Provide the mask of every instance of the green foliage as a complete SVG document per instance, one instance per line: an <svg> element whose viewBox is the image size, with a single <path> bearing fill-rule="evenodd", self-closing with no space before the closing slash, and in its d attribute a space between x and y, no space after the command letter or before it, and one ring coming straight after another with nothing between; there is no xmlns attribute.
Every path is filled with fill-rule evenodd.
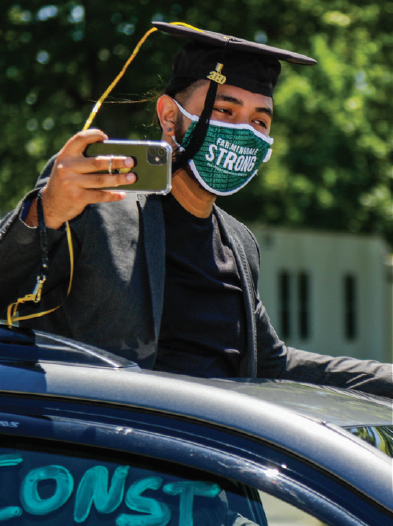
<svg viewBox="0 0 393 526"><path fill-rule="evenodd" d="M272 131L275 140L272 159L243 191L219 203L243 220L259 220L265 223L382 234L393 245L392 101L393 70L392 1L350 0L235 0L190 0L177 4L162 0L145 0L100 2L96 0L54 1L50 4L42 0L3 1L3 23L0 32L0 117L3 124L3 136L0 146L0 212L6 212L31 188L47 159L62 147L66 140L82 127L94 103L117 74L153 19L169 21L179 20L208 29L257 40L313 56L320 64L314 68L285 64L275 95L275 116ZM127 73L93 123L113 137L160 137L154 121L154 100L130 104L123 101L151 98L162 89L169 77L172 57L181 44L176 38L154 33L146 42Z"/></svg>
<svg viewBox="0 0 393 526"><path fill-rule="evenodd" d="M228 206L236 214L252 220L261 219L269 223L383 234L393 245L392 154L392 104L391 97L393 81L391 23L393 4L387 2L354 4L350 2L326 2L325 7L302 1L291 1L300 27L311 27L301 35L290 37L298 50L307 52L319 61L318 67L302 68L286 65L275 96L275 117L271 134L275 139L272 159L243 193L234 196ZM286 39L278 45L290 46ZM306 35L308 43L301 45L302 40Z"/></svg>

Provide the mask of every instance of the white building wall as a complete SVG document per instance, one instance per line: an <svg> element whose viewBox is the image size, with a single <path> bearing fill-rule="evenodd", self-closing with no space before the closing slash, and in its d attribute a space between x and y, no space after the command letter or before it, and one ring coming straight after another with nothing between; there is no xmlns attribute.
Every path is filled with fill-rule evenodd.
<svg viewBox="0 0 393 526"><path fill-rule="evenodd" d="M259 242L261 251L261 266L259 286L261 297L274 327L281 338L289 345L324 354L330 354L336 356L344 355L362 358L369 358L381 361L392 361L392 283L389 283L387 261L388 249L385 243L379 237L292 230L258 226L251 227ZM309 281L309 336L305 337L300 336L299 319L299 294L298 277L300 273L306 273ZM279 274L285 271L290 278L289 289L290 336L284 338L280 311ZM355 290L354 303L355 333L352 338L346 334L345 291L344 281L346 275L355 280Z"/></svg>

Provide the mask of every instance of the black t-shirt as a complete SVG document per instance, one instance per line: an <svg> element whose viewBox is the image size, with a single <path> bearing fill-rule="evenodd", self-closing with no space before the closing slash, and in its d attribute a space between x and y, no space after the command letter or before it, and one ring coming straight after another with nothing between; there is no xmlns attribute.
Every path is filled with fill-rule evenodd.
<svg viewBox="0 0 393 526"><path fill-rule="evenodd" d="M166 239L166 270L164 303L157 359L155 369L164 371L203 377L239 377L240 360L246 346L246 327L244 303L238 270L232 250L224 242L214 213L208 218L198 218L187 212L171 194L163 199Z"/></svg>

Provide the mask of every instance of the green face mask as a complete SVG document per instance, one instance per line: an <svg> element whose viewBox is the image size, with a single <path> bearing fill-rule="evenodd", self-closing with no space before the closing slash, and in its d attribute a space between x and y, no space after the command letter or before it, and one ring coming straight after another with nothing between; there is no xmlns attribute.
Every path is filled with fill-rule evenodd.
<svg viewBox="0 0 393 526"><path fill-rule="evenodd" d="M229 195L236 192L246 185L257 172L261 164L268 161L272 150L270 149L273 139L257 131L251 126L247 124L232 124L211 120L203 144L193 159L189 160L189 165L193 174L202 186L208 191L217 195ZM191 135L199 118L189 113L175 101L181 112L192 121L180 146L183 149L187 147Z"/></svg>

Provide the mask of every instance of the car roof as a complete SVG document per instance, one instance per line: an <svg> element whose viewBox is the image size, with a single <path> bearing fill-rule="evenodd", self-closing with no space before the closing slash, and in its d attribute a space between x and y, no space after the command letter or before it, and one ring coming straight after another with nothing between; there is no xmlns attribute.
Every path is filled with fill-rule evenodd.
<svg viewBox="0 0 393 526"><path fill-rule="evenodd" d="M45 371L45 384L46 394L78 395L79 384L75 384L73 375L65 374L63 368L68 365L81 370L86 366L98 368L92 377L97 377L99 368L106 368L116 370L123 369L144 375L143 383L165 382L165 378L170 379L170 383L176 381L187 381L187 389L192 395L193 403L192 407L184 407L184 411L191 416L200 399L198 395L202 386L209 387L237 395L239 399L246 397L256 403L260 402L273 404L311 419L343 427L387 425L392 425L392 400L352 390L281 380L253 379L203 379L150 371L143 371L134 363L100 349L66 338L42 332L8 327L0 324L0 369L7 364L15 366L13 375L4 374L0 386L4 388L11 381L10 389L14 390L17 384L16 378L25 377L20 384L22 390L28 390L29 378L32 379L33 390L37 388L37 364ZM135 399L135 393L122 390L120 394L116 384L106 380L104 386L94 380L88 391L85 387L79 395L92 399L105 400L117 399L123 392L125 404ZM152 407L162 410L166 409L169 400L165 398L162 407L156 405L160 398L154 401L152 395L143 399L147 405L151 399ZM126 384L137 381L135 377L127 377ZM206 406L200 401L200 410L204 410ZM168 398L171 391L166 387ZM55 373L62 369L61 376ZM23 367L23 373L18 368Z"/></svg>
<svg viewBox="0 0 393 526"><path fill-rule="evenodd" d="M392 400L359 391L285 380L251 379L214 380L212 384L219 388L237 392L253 398L270 402L316 420L331 423L342 427L380 425L393 425L393 404Z"/></svg>
<svg viewBox="0 0 393 526"><path fill-rule="evenodd" d="M52 399L69 400L98 402L102 401L109 413L111 407L135 409L192 421L200 425L224 429L231 434L237 434L270 445L298 458L302 458L337 477L367 494L373 488L374 498L383 505L392 508L392 497L388 487L391 480L391 459L372 446L334 424L318 419L309 417L293 410L237 390L243 382L197 380L179 376L132 369L82 366L78 367L62 364L46 363L33 370L10 364L0 366L0 393L16 395L20 392L24 398L29 392ZM277 382L277 389L281 385L287 387L287 383ZM273 386L276 382L261 382L267 385Z"/></svg>
<svg viewBox="0 0 393 526"><path fill-rule="evenodd" d="M68 364L72 364L77 366L86 365L115 368L124 367L131 367L138 368L137 364L99 348L61 336L28 329L21 329L0 324L0 362L7 363L23 364L25 366L48 362Z"/></svg>
<svg viewBox="0 0 393 526"><path fill-rule="evenodd" d="M160 414L195 422L200 425L214 426L221 429L272 445L314 464L366 492L373 486L376 497L382 504L392 507L392 496L387 487L391 480L391 459L366 442L351 434L340 426L392 425L392 402L381 398L338 389L326 388L285 381L236 379L232 380L209 380L143 370L135 367L81 364L46 361L24 363L0 360L0 393L14 395L30 393L37 396L98 403L102 402L109 411L111 407L121 407Z"/></svg>

